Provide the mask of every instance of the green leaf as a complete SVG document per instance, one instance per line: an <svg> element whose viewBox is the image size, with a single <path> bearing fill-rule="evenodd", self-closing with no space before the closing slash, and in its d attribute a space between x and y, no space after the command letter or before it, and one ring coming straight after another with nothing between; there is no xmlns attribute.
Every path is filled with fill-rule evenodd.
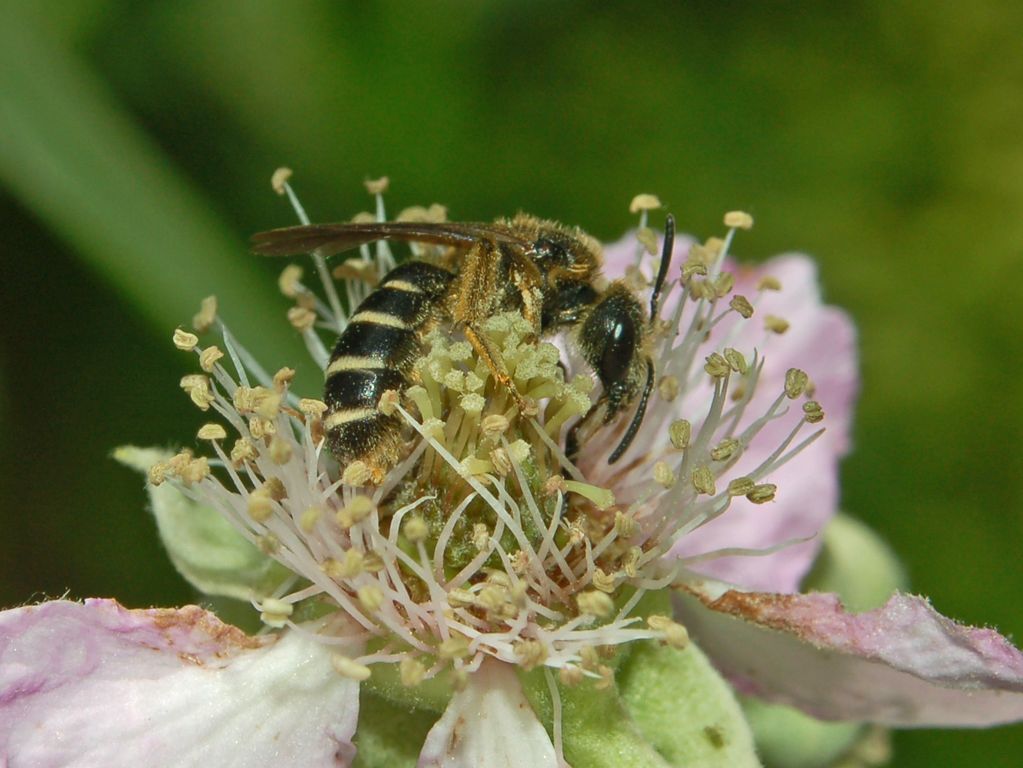
<svg viewBox="0 0 1023 768"><path fill-rule="evenodd" d="M358 751L352 768L415 768L418 756L429 730L439 717L435 712L411 710L373 695L363 686L360 690L360 703L359 722L355 740Z"/></svg>
<svg viewBox="0 0 1023 768"><path fill-rule="evenodd" d="M724 681L699 649L693 644L682 650L647 641L637 644L617 677L622 699L638 729L670 765L688 768L739 768L759 766L750 729L730 686Z"/></svg>
<svg viewBox="0 0 1023 768"><path fill-rule="evenodd" d="M159 534L176 569L195 588L208 595L229 597L247 601L267 596L289 576L287 569L263 553L246 539L215 509L193 502L167 481L158 486L147 485ZM115 450L114 458L124 465L144 473L156 462L169 458L171 454L166 451L125 446Z"/></svg>
<svg viewBox="0 0 1023 768"><path fill-rule="evenodd" d="M172 328L190 319L202 296L217 292L224 315L244 339L251 339L260 352L281 352L294 347L294 332L283 319L284 305L240 238L226 230L211 212L212 204L203 200L169 164L158 148L139 129L85 63L40 32L17 4L6 4L0 36L0 180L26 206L49 225L169 337Z"/></svg>
<svg viewBox="0 0 1023 768"><path fill-rule="evenodd" d="M561 704L561 717L565 760L575 768L667 768L670 764L664 760L644 737L627 710L624 702L614 687L598 690L592 682L588 681L574 687L557 686ZM523 676L523 691L553 739L553 710L549 690L543 670L535 670Z"/></svg>

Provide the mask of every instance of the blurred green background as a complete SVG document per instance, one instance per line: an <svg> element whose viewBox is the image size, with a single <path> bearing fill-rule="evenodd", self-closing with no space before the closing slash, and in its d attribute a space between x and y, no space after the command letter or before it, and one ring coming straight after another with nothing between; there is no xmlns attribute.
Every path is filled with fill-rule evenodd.
<svg viewBox="0 0 1023 768"><path fill-rule="evenodd" d="M789 4L521 2L517 3L139 2L0 2L0 227L3 231L0 344L0 603L10 605L47 596L115 595L128 605L173 604L196 599L163 557L146 513L142 480L107 458L116 444L189 444L201 419L176 384L195 363L170 345L171 329L189 321L202 296L216 291L229 321L271 367L297 359L273 278L278 267L247 254L246 237L254 231L294 223L289 207L269 190L270 172L286 163L313 220L339 220L371 205L362 179L388 174L390 210L442 201L455 219L486 219L523 209L578 224L607 241L633 223L626 205L636 192L657 192L689 233L717 235L724 210L752 211L758 226L739 240L739 255L755 260L795 248L817 256L827 298L851 311L861 332L863 381L853 453L843 465L844 506L879 530L905 558L914 586L947 615L1023 637L1021 545L1023 222L1023 5L1014 2ZM913 732L896 736L898 766L1018 766L1023 756L1023 726L984 732Z"/></svg>

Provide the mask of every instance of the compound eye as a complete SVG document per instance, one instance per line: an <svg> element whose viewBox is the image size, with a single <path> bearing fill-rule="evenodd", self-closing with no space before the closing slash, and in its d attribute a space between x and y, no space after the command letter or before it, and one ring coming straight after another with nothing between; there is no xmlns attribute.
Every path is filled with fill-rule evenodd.
<svg viewBox="0 0 1023 768"><path fill-rule="evenodd" d="M623 380L627 375L636 347L636 330L631 318L625 317L617 320L609 326L609 335L600 360L599 375L603 384L607 387L612 384Z"/></svg>

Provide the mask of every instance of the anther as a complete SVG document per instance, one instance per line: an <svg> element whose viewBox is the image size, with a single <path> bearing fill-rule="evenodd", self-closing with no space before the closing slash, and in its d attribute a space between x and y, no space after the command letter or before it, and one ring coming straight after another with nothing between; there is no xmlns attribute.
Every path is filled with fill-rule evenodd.
<svg viewBox="0 0 1023 768"><path fill-rule="evenodd" d="M370 195L378 195L383 194L388 190L389 184L389 177L384 176L377 179L367 180L364 183L365 188Z"/></svg>
<svg viewBox="0 0 1023 768"><path fill-rule="evenodd" d="M694 469L691 476L691 480L695 490L699 493L713 496L716 492L714 475L708 467L699 467Z"/></svg>
<svg viewBox="0 0 1023 768"><path fill-rule="evenodd" d="M272 439L269 448L269 454L272 461L278 465L284 465L292 458L293 450L290 443L279 435L275 435Z"/></svg>
<svg viewBox="0 0 1023 768"><path fill-rule="evenodd" d="M287 312L287 317L289 322L295 329L303 332L312 329L316 321L316 314L312 310L298 306L290 308Z"/></svg>
<svg viewBox="0 0 1023 768"><path fill-rule="evenodd" d="M725 214L724 219L724 223L726 227L748 230L752 228L753 224L753 217L748 213L741 211L732 211Z"/></svg>
<svg viewBox="0 0 1023 768"><path fill-rule="evenodd" d="M566 665L561 668L558 673L559 682L564 686L569 687L573 687L580 684L584 678L584 673L582 669L575 665Z"/></svg>
<svg viewBox="0 0 1023 768"><path fill-rule="evenodd" d="M262 486L274 501L280 501L287 498L287 490L280 478L276 477L269 477L264 482Z"/></svg>
<svg viewBox="0 0 1023 768"><path fill-rule="evenodd" d="M615 575L606 573L603 569L598 567L594 571L591 581L592 585L599 591L609 594L614 592L616 585Z"/></svg>
<svg viewBox="0 0 1023 768"><path fill-rule="evenodd" d="M672 374L662 377L658 385L658 391L662 399L668 402L674 401L680 393L681 387L678 378Z"/></svg>
<svg viewBox="0 0 1023 768"><path fill-rule="evenodd" d="M293 380L296 374L295 370L289 367L281 367L275 374L272 380L274 388L277 392L282 393Z"/></svg>
<svg viewBox="0 0 1023 768"><path fill-rule="evenodd" d="M285 297L295 299L303 290L301 282L303 274L303 270L298 264L288 264L281 272L278 278L278 287L280 291Z"/></svg>
<svg viewBox="0 0 1023 768"><path fill-rule="evenodd" d="M350 502L337 512L336 517L338 523L342 528L347 529L360 522L370 515L375 508L370 497L363 495L357 495Z"/></svg>
<svg viewBox="0 0 1023 768"><path fill-rule="evenodd" d="M269 520L273 513L273 504L269 494L266 490L261 488L256 490L249 494L247 505L247 510L250 517L255 521L259 523L264 523Z"/></svg>
<svg viewBox="0 0 1023 768"><path fill-rule="evenodd" d="M754 313L754 307L745 296L739 295L734 295L729 303L729 307L736 312L743 318L748 320Z"/></svg>
<svg viewBox="0 0 1023 768"><path fill-rule="evenodd" d="M820 404L816 401L810 400L803 404L804 417L807 422L813 424L818 423L823 420L825 414Z"/></svg>
<svg viewBox="0 0 1023 768"><path fill-rule="evenodd" d="M317 419L322 417L327 409L327 405L323 402L316 399L304 398L299 400L298 406L300 411L307 416Z"/></svg>
<svg viewBox="0 0 1023 768"><path fill-rule="evenodd" d="M212 372L217 362L224 357L224 353L215 345L203 349L199 356L199 360L201 369L208 373Z"/></svg>
<svg viewBox="0 0 1023 768"><path fill-rule="evenodd" d="M653 476L655 481L666 489L671 487L675 484L676 480L675 474L668 463L663 461L659 461L655 463L653 470Z"/></svg>
<svg viewBox="0 0 1023 768"><path fill-rule="evenodd" d="M779 291L783 288L781 282L776 278L772 276L764 276L758 281L757 288L758 291Z"/></svg>
<svg viewBox="0 0 1023 768"><path fill-rule="evenodd" d="M740 442L733 438L725 438L718 443L710 452L711 458L715 461L725 461L731 458L740 450L741 446Z"/></svg>
<svg viewBox="0 0 1023 768"><path fill-rule="evenodd" d="M683 450L688 448L690 442L692 430L692 426L690 422L684 419L679 419L671 423L669 427L669 435L670 441L673 447L678 450Z"/></svg>
<svg viewBox="0 0 1023 768"><path fill-rule="evenodd" d="M657 237L650 227L643 227L636 232L636 238L643 246L647 253L652 255L657 253L658 247Z"/></svg>
<svg viewBox="0 0 1023 768"><path fill-rule="evenodd" d="M657 196L649 193L642 193L635 196L631 201L629 207L629 211L634 214L642 211L658 209L662 207L662 203Z"/></svg>
<svg viewBox="0 0 1023 768"><path fill-rule="evenodd" d="M766 483L756 485L750 492L746 494L746 498L750 501L756 504L762 504L773 500L776 494L777 486L773 484Z"/></svg>
<svg viewBox="0 0 1023 768"><path fill-rule="evenodd" d="M718 379L728 376L731 369L726 359L720 354L715 352L706 358L704 369L711 377Z"/></svg>
<svg viewBox="0 0 1023 768"><path fill-rule="evenodd" d="M755 481L751 478L744 476L743 477L735 478L730 481L725 492L731 497L744 496L752 492L756 486Z"/></svg>
<svg viewBox="0 0 1023 768"><path fill-rule="evenodd" d="M345 656L338 654L334 654L331 658L332 665L336 672L345 677L360 682L367 680L371 674L371 670L367 666L360 664Z"/></svg>
<svg viewBox="0 0 1023 768"><path fill-rule="evenodd" d="M304 510L301 515L299 520L299 524L302 530L307 534L312 532L323 515L323 511L320 507L311 506Z"/></svg>
<svg viewBox="0 0 1023 768"><path fill-rule="evenodd" d="M650 628L654 630L662 633L662 638L665 643L674 648L683 649L689 644L689 636L687 631L684 626L666 616L658 615L652 615L647 618L647 623Z"/></svg>
<svg viewBox="0 0 1023 768"><path fill-rule="evenodd" d="M417 687L425 678L426 672L426 668L419 660L409 657L404 657L399 664L399 674L402 685L406 687Z"/></svg>
<svg viewBox="0 0 1023 768"><path fill-rule="evenodd" d="M808 375L802 370L795 368L791 368L786 371L784 389L786 396L790 399L796 399L805 392L809 379Z"/></svg>
<svg viewBox="0 0 1023 768"><path fill-rule="evenodd" d="M242 437L235 441L230 454L230 458L232 463L235 468L241 468L247 462L254 462L258 457L258 452L252 443L248 438Z"/></svg>
<svg viewBox="0 0 1023 768"><path fill-rule="evenodd" d="M383 603L384 597L382 590L375 584L370 584L360 587L357 591L357 596L360 603L364 610L368 613L374 613L379 610Z"/></svg>
<svg viewBox="0 0 1023 768"><path fill-rule="evenodd" d="M286 192L286 185L293 173L291 169L286 167L279 167L273 172L271 179L272 188L275 193L283 196Z"/></svg>
<svg viewBox="0 0 1023 768"><path fill-rule="evenodd" d="M173 338L173 342L176 348L183 351L190 351L194 349L198 343L198 337L194 334L185 331L179 328L174 331Z"/></svg>
<svg viewBox="0 0 1023 768"><path fill-rule="evenodd" d="M198 439L210 441L226 439L227 435L226 431L222 425L215 423L207 423L198 430L197 435Z"/></svg>
<svg viewBox="0 0 1023 768"><path fill-rule="evenodd" d="M589 615L600 618L604 618L611 614L614 608L614 603L611 597L607 594L601 591L585 591L576 596L576 600L577 606L580 613Z"/></svg>
<svg viewBox="0 0 1023 768"><path fill-rule="evenodd" d="M193 328L199 333L204 333L213 325L216 319L217 309L217 299L214 294L205 298L201 302L199 312L194 315L192 321Z"/></svg>
<svg viewBox="0 0 1023 768"><path fill-rule="evenodd" d="M413 543L425 540L429 534L429 527L423 518L418 515L411 515L403 524L402 529L407 539Z"/></svg>
<svg viewBox="0 0 1023 768"><path fill-rule="evenodd" d="M546 659L548 654L546 646L539 641L534 639L525 639L518 641L513 645L514 653L525 671L529 671L543 664Z"/></svg>
<svg viewBox="0 0 1023 768"><path fill-rule="evenodd" d="M342 480L343 484L355 487L362 487L369 483L372 477L372 470L363 460L356 460L348 464L342 474Z"/></svg>
<svg viewBox="0 0 1023 768"><path fill-rule="evenodd" d="M275 598L270 597L263 600L260 605L260 618L262 622L268 626L275 628L281 628L285 626L288 618L293 614L294 607L291 603Z"/></svg>
<svg viewBox="0 0 1023 768"><path fill-rule="evenodd" d="M726 348L723 353L725 359L728 363L730 368L741 375L745 375L748 370L748 364L744 356L737 350L733 348Z"/></svg>

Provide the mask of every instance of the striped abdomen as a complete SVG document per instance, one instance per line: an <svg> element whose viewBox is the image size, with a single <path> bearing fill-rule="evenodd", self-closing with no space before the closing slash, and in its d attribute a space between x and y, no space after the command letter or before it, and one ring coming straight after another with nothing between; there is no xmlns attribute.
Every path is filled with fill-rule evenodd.
<svg viewBox="0 0 1023 768"><path fill-rule="evenodd" d="M403 391L408 385L408 376L421 352L421 336L426 327L441 311L441 300L454 276L446 270L421 261L413 261L397 267L384 277L379 287L361 303L337 341L326 371L325 398L328 409L324 422L330 450L342 465L360 458L373 465L389 464L394 460L402 421L398 415L386 416L376 409L381 396L387 390Z"/></svg>

